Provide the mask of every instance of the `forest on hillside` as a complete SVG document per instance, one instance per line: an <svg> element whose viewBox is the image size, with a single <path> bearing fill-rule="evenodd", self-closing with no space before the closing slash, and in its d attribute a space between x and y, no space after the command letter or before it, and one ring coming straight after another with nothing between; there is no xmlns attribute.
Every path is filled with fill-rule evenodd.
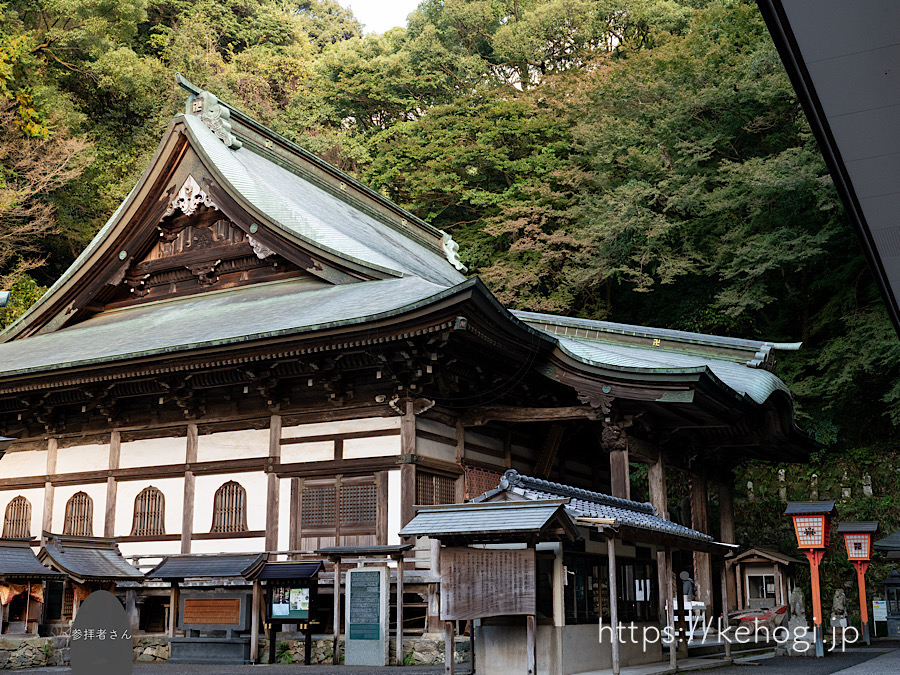
<svg viewBox="0 0 900 675"><path fill-rule="evenodd" d="M900 417L900 347L831 179L755 3L743 0L423 0L404 28L368 35L351 12L330 0L0 0L0 288L13 288L13 300L0 321L9 324L70 264L128 193L147 164L170 118L184 107L185 93L174 84L177 72L371 186L460 241L462 261L511 307L733 336L804 342L803 350L783 356L778 372L795 394L798 420L824 447L818 462L840 453L888 451Z"/></svg>

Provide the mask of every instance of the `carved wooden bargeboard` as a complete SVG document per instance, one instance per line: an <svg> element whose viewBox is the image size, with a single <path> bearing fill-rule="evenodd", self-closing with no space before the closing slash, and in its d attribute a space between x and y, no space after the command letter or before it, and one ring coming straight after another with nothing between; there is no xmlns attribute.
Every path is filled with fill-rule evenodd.
<svg viewBox="0 0 900 675"><path fill-rule="evenodd" d="M484 549L447 547L441 550L441 619L446 620L468 620L492 616L515 615L535 615L535 549Z"/></svg>

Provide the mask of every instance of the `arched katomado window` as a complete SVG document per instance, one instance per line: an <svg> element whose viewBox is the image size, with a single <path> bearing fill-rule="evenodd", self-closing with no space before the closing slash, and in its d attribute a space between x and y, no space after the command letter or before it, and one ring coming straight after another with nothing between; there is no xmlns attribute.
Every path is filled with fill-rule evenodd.
<svg viewBox="0 0 900 675"><path fill-rule="evenodd" d="M218 533L242 532L247 531L247 501L245 489L238 483L234 481L229 481L222 485L216 492L214 502L213 522L211 532Z"/></svg>
<svg viewBox="0 0 900 675"><path fill-rule="evenodd" d="M161 491L153 486L149 486L141 491L135 499L133 525L131 535L136 536L153 536L165 534L164 517L165 500Z"/></svg>
<svg viewBox="0 0 900 675"><path fill-rule="evenodd" d="M31 509L31 504L24 496L17 496L9 502L6 509L2 536L5 538L15 538L30 537Z"/></svg>
<svg viewBox="0 0 900 675"><path fill-rule="evenodd" d="M82 491L75 494L69 499L66 505L64 529L63 534L81 536L92 536L93 503L91 497Z"/></svg>

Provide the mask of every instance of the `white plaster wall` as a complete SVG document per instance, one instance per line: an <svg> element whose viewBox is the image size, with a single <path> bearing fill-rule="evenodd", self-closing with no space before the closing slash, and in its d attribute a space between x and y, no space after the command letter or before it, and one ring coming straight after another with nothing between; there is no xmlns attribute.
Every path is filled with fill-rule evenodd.
<svg viewBox="0 0 900 675"><path fill-rule="evenodd" d="M268 456L270 431L266 429L252 429L238 431L222 432L199 436L197 461L200 462Z"/></svg>
<svg viewBox="0 0 900 675"><path fill-rule="evenodd" d="M119 468L127 468L179 464L186 462L187 437L164 437L139 440L121 443Z"/></svg>
<svg viewBox="0 0 900 675"><path fill-rule="evenodd" d="M416 423L417 429L426 431L444 436L454 441L455 443L456 435L456 428L437 421L424 418L417 418Z"/></svg>
<svg viewBox="0 0 900 675"><path fill-rule="evenodd" d="M51 531L55 533L62 533L64 528L66 503L73 495L80 491L87 493L93 499L93 515L92 530L93 536L103 536L106 504L106 494L107 486L105 482L93 484L69 486L57 486L54 493L53 512Z"/></svg>
<svg viewBox="0 0 900 675"><path fill-rule="evenodd" d="M400 416L392 417L380 417L306 424L282 428L282 438L298 438L302 437L378 430L395 429L400 429Z"/></svg>
<svg viewBox="0 0 900 675"><path fill-rule="evenodd" d="M387 436L357 439L348 439L343 441L343 459L353 459L394 455L399 455L401 447L400 436Z"/></svg>
<svg viewBox="0 0 900 675"><path fill-rule="evenodd" d="M289 444L281 446L281 463L307 462L322 461L330 461L334 459L334 441L317 441L308 443L299 443Z"/></svg>
<svg viewBox="0 0 900 675"><path fill-rule="evenodd" d="M40 451L29 451L11 452L4 455L0 461L0 478L13 478L46 475L47 461L47 450Z"/></svg>
<svg viewBox="0 0 900 675"><path fill-rule="evenodd" d="M119 549L124 557L135 555L150 556L161 556L177 554L181 553L181 545L180 541L159 541L155 542L123 542L119 543Z"/></svg>
<svg viewBox="0 0 900 675"><path fill-rule="evenodd" d="M401 528L401 491L400 470L392 470L387 472L388 478L388 515L387 544L396 544L400 543L400 538L397 534Z"/></svg>
<svg viewBox="0 0 900 675"><path fill-rule="evenodd" d="M265 541L264 537L252 537L248 538L216 539L193 540L191 544L191 553L216 553L231 552L235 553L246 552L258 553L265 550Z"/></svg>
<svg viewBox="0 0 900 675"><path fill-rule="evenodd" d="M194 526L193 533L206 533L211 531L214 499L216 490L228 481L233 480L241 484L247 492L247 524L249 530L265 530L266 521L267 478L264 471L195 476ZM194 546L198 542L192 542L192 551Z"/></svg>
<svg viewBox="0 0 900 675"><path fill-rule="evenodd" d="M109 444L85 445L57 449L57 473L71 473L98 470L104 470L109 468ZM45 469L40 473L46 473Z"/></svg>
<svg viewBox="0 0 900 675"><path fill-rule="evenodd" d="M183 498L184 494L184 478L162 478L133 481L121 481L117 483L115 536L130 536L133 522L135 497L144 489L149 486L155 487L162 491L165 501L165 534L180 534L182 526Z"/></svg>
<svg viewBox="0 0 900 675"><path fill-rule="evenodd" d="M280 550L289 550L290 546L290 515L291 493L291 478L281 478L279 485L279 514L278 527L277 548Z"/></svg>
<svg viewBox="0 0 900 675"><path fill-rule="evenodd" d="M5 517L6 508L10 501L20 495L26 498L31 503L31 511L30 534L34 537L40 537L42 529L43 508L44 502L44 488L31 488L27 489L16 489L0 491L0 517ZM2 528L3 521L0 521L0 528Z"/></svg>

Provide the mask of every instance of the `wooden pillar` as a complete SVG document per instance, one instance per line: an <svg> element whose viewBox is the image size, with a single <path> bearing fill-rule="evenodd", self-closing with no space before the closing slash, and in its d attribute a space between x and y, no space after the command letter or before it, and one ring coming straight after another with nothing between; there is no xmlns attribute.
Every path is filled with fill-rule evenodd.
<svg viewBox="0 0 900 675"><path fill-rule="evenodd" d="M455 434L456 446L456 452L455 457L457 465L462 466L465 458L465 429L462 423L462 419L458 418L456 422ZM457 478L455 485L455 501L460 504L467 499L465 481L465 472Z"/></svg>
<svg viewBox="0 0 900 675"><path fill-rule="evenodd" d="M198 445L198 431L196 423L187 424L186 455L186 461L184 479L183 512L181 539L181 554L191 553L191 540L193 531L195 488L195 479L192 468L197 461Z"/></svg>
<svg viewBox="0 0 900 675"><path fill-rule="evenodd" d="M250 659L251 663L257 663L259 656L259 620L260 610L259 605L261 586L261 582L257 579L253 581L251 607L251 632Z"/></svg>
<svg viewBox="0 0 900 675"><path fill-rule="evenodd" d="M403 649L403 587L404 583L403 574L403 553L398 556L397 563L396 602L396 615L397 619L396 638L396 665L403 665L404 654Z"/></svg>
<svg viewBox="0 0 900 675"><path fill-rule="evenodd" d="M668 519L668 504L665 463L662 453L659 453L657 461L648 465L648 478L650 503L654 506L659 517ZM666 553L660 549L657 553L657 566L659 595L661 599L666 591L667 586L666 569L667 571ZM660 600L659 607L660 621L664 626L666 622L666 614L665 603ZM671 604L671 596L669 596L667 604Z"/></svg>
<svg viewBox="0 0 900 675"><path fill-rule="evenodd" d="M267 467L267 487L265 545L267 551L274 551L278 550L279 509L280 479L274 470L275 466L280 463L281 442L281 431L282 421L280 415L271 415L270 422L269 455Z"/></svg>
<svg viewBox="0 0 900 675"><path fill-rule="evenodd" d="M134 588L127 588L126 593L125 612L128 620L130 629L133 633L139 630L139 614L136 601L136 592Z"/></svg>
<svg viewBox="0 0 900 675"><path fill-rule="evenodd" d="M445 621L444 626L445 652L445 667L444 671L445 675L454 675L455 671L455 634L454 623L451 621Z"/></svg>
<svg viewBox="0 0 900 675"><path fill-rule="evenodd" d="M627 449L610 451L610 470L611 490L612 496L630 500L630 485L629 454Z"/></svg>
<svg viewBox="0 0 900 675"><path fill-rule="evenodd" d="M721 541L725 543L736 543L734 531L733 484L733 477L729 475L720 482L718 488L720 515L720 531ZM727 566L726 579L728 586L728 596L730 601L729 610L737 609L737 583L734 566Z"/></svg>
<svg viewBox="0 0 900 675"><path fill-rule="evenodd" d="M705 476L697 474L691 477L691 498L692 528L707 535L709 531L707 495L707 481ZM712 586L713 582L712 575L711 558L710 553L694 552L695 574L694 578L699 588L698 597L699 601L703 602L708 612L711 612L713 599Z"/></svg>
<svg viewBox="0 0 900 675"><path fill-rule="evenodd" d="M170 605L169 618L168 635L170 638L175 637L177 628L177 620L179 605L179 589L177 581L172 581L170 591Z"/></svg>
<svg viewBox="0 0 900 675"><path fill-rule="evenodd" d="M340 559L334 561L334 578L333 587L334 599L333 618L334 622L333 637L333 665L340 665L340 640L341 610L340 575Z"/></svg>
<svg viewBox="0 0 900 675"><path fill-rule="evenodd" d="M733 573L736 583L736 609L744 609L744 583L741 564L732 565Z"/></svg>
<svg viewBox="0 0 900 675"><path fill-rule="evenodd" d="M727 571L727 565L723 556L721 571L721 581L722 603L723 610L721 631L727 631L729 626L728 616L729 598L728 592ZM731 644L729 640L725 638L724 643L724 652L727 659L731 659Z"/></svg>
<svg viewBox="0 0 900 675"><path fill-rule="evenodd" d="M677 640L675 636L675 597L676 593L673 587L674 568L671 550L667 546L664 552L666 583L665 587L668 598L666 605L666 624L672 632L669 652L670 667L673 672L677 669Z"/></svg>
<svg viewBox="0 0 900 675"><path fill-rule="evenodd" d="M119 468L120 448L120 432L116 431L112 431L110 437L109 460L108 465L109 475L107 479L106 510L104 524L104 537L113 537L115 528L115 520L117 496L117 479L111 474Z"/></svg>
<svg viewBox="0 0 900 675"><path fill-rule="evenodd" d="M527 671L527 675L535 675L536 669L536 628L534 615L526 615L526 648L527 652L526 657Z"/></svg>
<svg viewBox="0 0 900 675"><path fill-rule="evenodd" d="M619 675L620 671L620 662L618 632L618 617L616 561L615 540L612 536L609 536L607 541L608 555L609 579L610 609L610 626L612 630L611 645L612 671L614 675Z"/></svg>
<svg viewBox="0 0 900 675"><path fill-rule="evenodd" d="M47 479L44 485L44 498L42 524L42 532L53 532L53 525L54 486L50 479L56 474L56 470L58 447L58 442L56 438L49 438L47 444L48 451L46 471ZM45 542L42 537L42 543L47 543Z"/></svg>
<svg viewBox="0 0 900 675"><path fill-rule="evenodd" d="M402 465L400 469L401 474L400 479L401 505L400 503L401 527L409 523L415 515L413 508L416 496L416 469L415 464L408 462ZM416 419L413 410L413 401L406 401L405 413L401 419L401 455L415 455L416 449Z"/></svg>

